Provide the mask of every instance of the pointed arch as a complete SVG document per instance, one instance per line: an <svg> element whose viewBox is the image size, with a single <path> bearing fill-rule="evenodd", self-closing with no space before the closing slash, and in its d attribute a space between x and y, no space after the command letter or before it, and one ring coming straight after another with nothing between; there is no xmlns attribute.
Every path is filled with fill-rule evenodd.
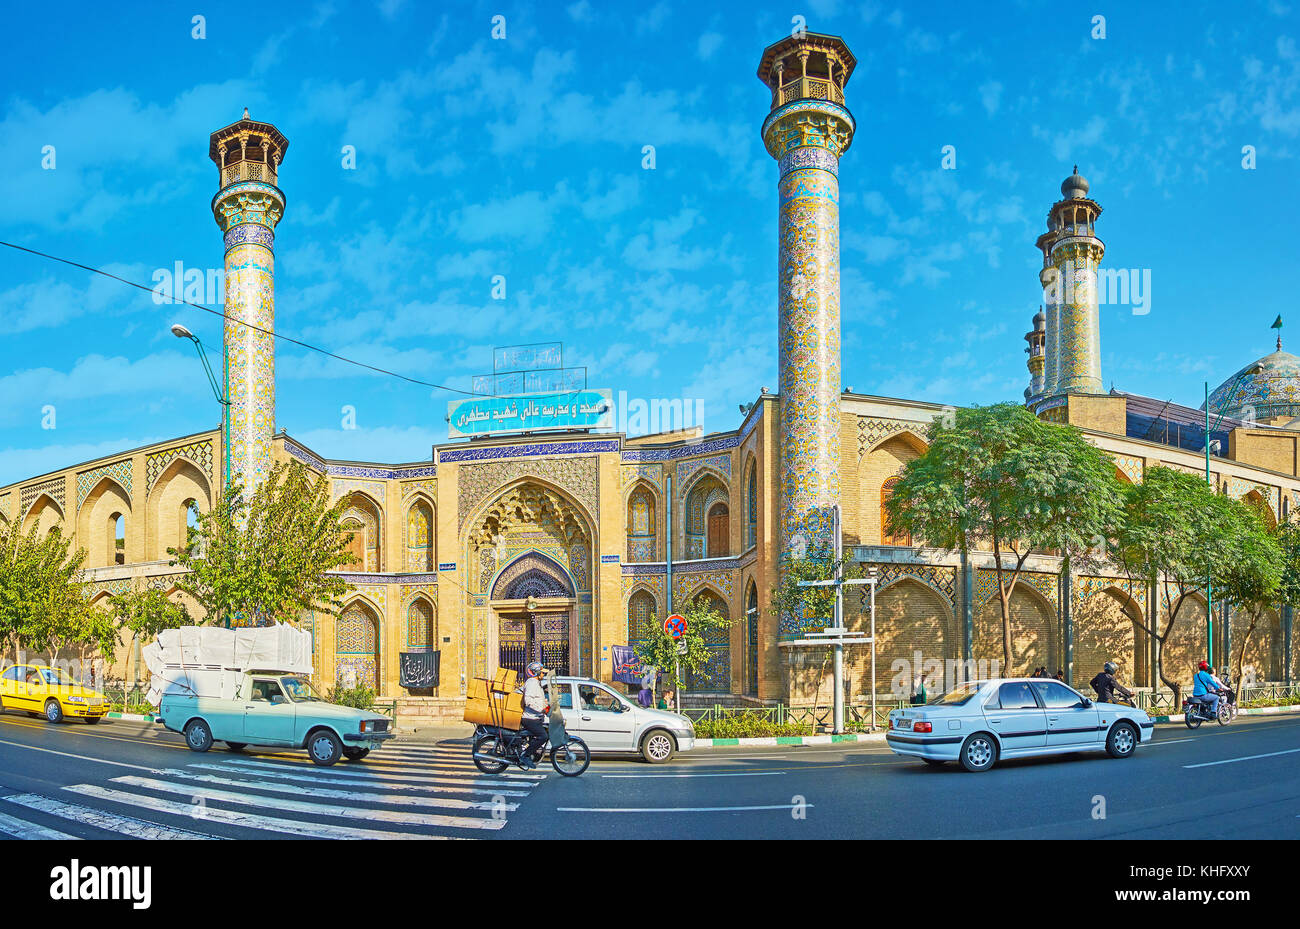
<svg viewBox="0 0 1300 929"><path fill-rule="evenodd" d="M335 679L343 684L364 685L378 692L381 688L380 672L381 664L381 619L383 612L366 596L359 594L351 597L335 621Z"/></svg>
<svg viewBox="0 0 1300 929"><path fill-rule="evenodd" d="M403 639L406 651L424 651L437 650L439 639L436 606L428 596L422 593L412 598L405 606L405 626Z"/></svg>
<svg viewBox="0 0 1300 929"><path fill-rule="evenodd" d="M436 510L431 502L424 494L416 494L408 506L405 522L406 562L405 570L409 572L421 573L433 571L436 565L435 518Z"/></svg>
<svg viewBox="0 0 1300 929"><path fill-rule="evenodd" d="M707 474L702 475L693 480L685 496L685 516L683 522L686 558L693 559L730 556L730 495L728 485L710 469Z"/></svg>
<svg viewBox="0 0 1300 929"><path fill-rule="evenodd" d="M731 655L729 629L725 627L707 630L704 635L705 645L709 652L709 660L701 673L688 675L687 688L694 691L713 693L724 693L730 690ZM697 585L685 600L690 608L711 608L729 622L732 618L729 600L709 582L705 581Z"/></svg>
<svg viewBox="0 0 1300 929"><path fill-rule="evenodd" d="M77 537L87 551L87 566L92 568L124 564L126 544L134 541L136 528L130 518L132 511L130 494L118 481L108 476L102 476L84 499L77 513ZM120 550L118 544L119 535L122 543Z"/></svg>
<svg viewBox="0 0 1300 929"><path fill-rule="evenodd" d="M626 497L626 508L627 562L632 563L656 561L658 554L658 514L659 495L651 483L643 478L633 484Z"/></svg>
<svg viewBox="0 0 1300 929"><path fill-rule="evenodd" d="M64 510L50 494L43 492L37 496L23 517L22 530L24 534L30 531L33 526L39 526L38 532L42 536L47 535L52 529L62 527L66 525Z"/></svg>
<svg viewBox="0 0 1300 929"><path fill-rule="evenodd" d="M371 573L382 572L384 563L384 547L383 543L384 527L382 507L373 497L359 489L353 489L345 495L345 506L339 522L355 535L348 547L353 559L349 567L356 571Z"/></svg>
<svg viewBox="0 0 1300 929"><path fill-rule="evenodd" d="M165 560L169 558L168 549L180 547L186 543L188 523L188 501L193 501L199 512L210 512L213 494L207 474L186 457L179 457L169 463L153 483L145 503L148 530L147 534L146 555L147 560Z"/></svg>
<svg viewBox="0 0 1300 929"><path fill-rule="evenodd" d="M887 509L887 503L893 493L894 487L901 481L901 476L895 475L885 480L881 485L880 502L881 544L890 546L909 547L913 544L910 532L890 532Z"/></svg>
<svg viewBox="0 0 1300 929"><path fill-rule="evenodd" d="M533 550L519 555L497 574L490 586L492 600L518 600L533 596L540 598L551 597L571 598L576 596L577 587L573 575L551 555L537 550Z"/></svg>
<svg viewBox="0 0 1300 929"><path fill-rule="evenodd" d="M760 657L759 646L759 601L757 585L751 576L745 595L745 645L746 693L757 696L758 689Z"/></svg>

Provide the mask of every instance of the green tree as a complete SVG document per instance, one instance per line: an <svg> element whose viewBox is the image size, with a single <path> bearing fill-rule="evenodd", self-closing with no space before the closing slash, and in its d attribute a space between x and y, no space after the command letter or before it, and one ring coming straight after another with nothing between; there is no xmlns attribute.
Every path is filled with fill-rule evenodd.
<svg viewBox="0 0 1300 929"><path fill-rule="evenodd" d="M153 640L162 631L193 623L185 607L172 601L160 590L151 587L141 590L132 588L110 598L111 614L117 627L145 641Z"/></svg>
<svg viewBox="0 0 1300 929"><path fill-rule="evenodd" d="M1169 604L1163 630L1143 617L1139 624L1155 642L1155 665L1158 678L1173 691L1175 702L1181 702L1181 682L1167 675L1161 655L1191 595L1204 594L1210 577L1226 596L1239 603L1263 602L1274 595L1280 576L1282 552L1256 513L1240 501L1216 494L1200 476L1157 466L1147 469L1142 482L1124 489L1124 518L1115 536L1114 560L1134 582L1149 584L1161 603Z"/></svg>
<svg viewBox="0 0 1300 929"><path fill-rule="evenodd" d="M1043 422L1020 405L1005 403L987 407L964 408L930 423L927 453L907 464L886 505L887 530L892 533L907 533L929 545L951 551L981 544L991 546L998 584L1004 667L1012 667L1010 602L1030 555L1056 553L1085 566L1100 559L1109 536L1121 518L1121 500L1113 463L1074 427Z"/></svg>
<svg viewBox="0 0 1300 929"><path fill-rule="evenodd" d="M87 645L102 648L103 627L99 612L89 608L80 576L86 556L85 550L71 550L70 542L57 527L42 536L35 525L24 534L18 524L0 520L0 639L7 649L23 648L38 652L56 652L70 645Z"/></svg>
<svg viewBox="0 0 1300 929"><path fill-rule="evenodd" d="M1235 612L1246 616L1248 623L1239 640L1233 680L1241 683L1244 658L1249 642L1259 626L1265 611L1278 601L1294 602L1286 598L1300 592L1300 528L1290 523L1276 525L1264 504L1251 498L1242 502L1255 518L1256 530L1268 541L1260 542L1248 531L1239 542L1239 551L1231 558L1227 575L1214 578L1216 596L1222 596ZM1225 664L1230 664L1233 656L1225 655Z"/></svg>
<svg viewBox="0 0 1300 929"><path fill-rule="evenodd" d="M642 664L655 667L675 691L680 691L685 680L704 672L713 656L707 645L708 633L721 629L729 629L733 622L702 597L696 597L682 614L687 622L687 630L680 639L675 639L663 630L663 626L651 615L649 623L651 630L649 637L636 645L635 651Z"/></svg>
<svg viewBox="0 0 1300 929"><path fill-rule="evenodd" d="M347 547L353 536L339 524L347 498L330 505L328 483L322 475L314 477L298 461L276 465L247 502L239 485L230 486L210 513L197 513L197 527L190 530L185 545L168 551L175 559L171 562L188 570L176 586L194 597L213 624L225 624L241 614L293 622L306 610L336 615L349 588L343 579L329 572L351 563Z"/></svg>

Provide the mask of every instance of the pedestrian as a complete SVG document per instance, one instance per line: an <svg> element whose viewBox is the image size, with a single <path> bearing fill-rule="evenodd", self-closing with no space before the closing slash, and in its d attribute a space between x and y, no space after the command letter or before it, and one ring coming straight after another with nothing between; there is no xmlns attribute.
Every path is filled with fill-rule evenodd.
<svg viewBox="0 0 1300 929"><path fill-rule="evenodd" d="M657 709L666 710L670 709L670 705L674 695L674 690L668 689L663 692L657 704Z"/></svg>
<svg viewBox="0 0 1300 929"><path fill-rule="evenodd" d="M925 680L926 676L923 671L915 681L913 687L912 705L924 705L927 699L926 694Z"/></svg>
<svg viewBox="0 0 1300 929"><path fill-rule="evenodd" d="M1055 676L1055 680L1061 682L1065 682L1065 677L1063 669L1058 669Z"/></svg>

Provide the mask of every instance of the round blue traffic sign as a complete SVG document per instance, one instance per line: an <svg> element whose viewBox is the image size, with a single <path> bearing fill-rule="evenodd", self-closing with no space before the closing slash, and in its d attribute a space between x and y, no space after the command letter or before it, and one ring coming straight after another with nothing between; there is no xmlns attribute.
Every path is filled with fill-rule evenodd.
<svg viewBox="0 0 1300 929"><path fill-rule="evenodd" d="M679 614L672 614L664 622L664 631L674 639L679 639L685 634L687 627L687 622L685 618Z"/></svg>

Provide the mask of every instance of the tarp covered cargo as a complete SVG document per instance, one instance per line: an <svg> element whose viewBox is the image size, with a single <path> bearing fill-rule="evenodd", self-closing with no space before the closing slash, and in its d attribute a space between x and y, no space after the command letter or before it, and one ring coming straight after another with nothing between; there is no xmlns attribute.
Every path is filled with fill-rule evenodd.
<svg viewBox="0 0 1300 929"><path fill-rule="evenodd" d="M141 650L141 658L152 676L146 700L157 707L164 692L235 699L234 689L245 671L253 670L308 674L312 672L312 638L310 632L282 623L274 626L234 628L188 626L165 631Z"/></svg>

